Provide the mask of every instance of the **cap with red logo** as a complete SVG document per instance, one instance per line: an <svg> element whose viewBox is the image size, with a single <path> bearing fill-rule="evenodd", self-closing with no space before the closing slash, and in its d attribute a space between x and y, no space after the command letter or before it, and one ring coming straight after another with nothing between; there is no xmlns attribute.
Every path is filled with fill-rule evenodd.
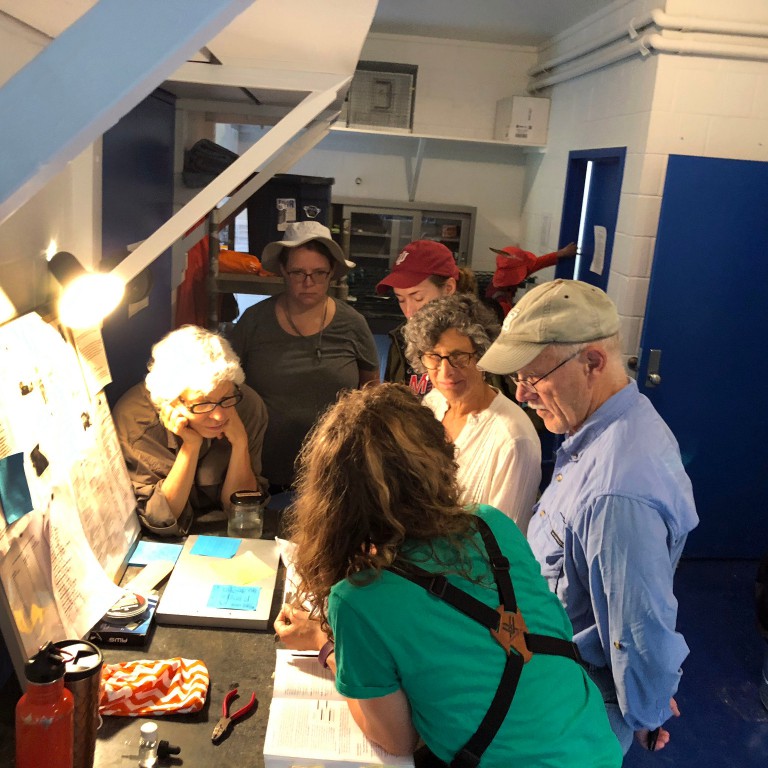
<svg viewBox="0 0 768 768"><path fill-rule="evenodd" d="M549 253L539 257L532 253L513 246L509 246L502 249L489 248L496 254L496 270L492 279L492 284L498 288L517 286L525 281L532 273L544 268L555 265L558 257L558 252Z"/></svg>
<svg viewBox="0 0 768 768"><path fill-rule="evenodd" d="M385 294L388 288L394 288L405 289L414 287L429 277L434 275L459 279L459 270L451 250L439 242L428 240L419 240L406 245L399 255L390 274L378 283L376 287L377 294Z"/></svg>

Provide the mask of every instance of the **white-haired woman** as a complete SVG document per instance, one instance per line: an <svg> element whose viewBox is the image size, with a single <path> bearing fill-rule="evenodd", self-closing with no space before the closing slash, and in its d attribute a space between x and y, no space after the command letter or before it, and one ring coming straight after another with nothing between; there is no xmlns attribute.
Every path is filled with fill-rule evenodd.
<svg viewBox="0 0 768 768"><path fill-rule="evenodd" d="M128 390L114 407L113 417L137 501L139 516L144 527L158 535L183 535L187 533L196 513L225 508L231 494L237 490L266 488L266 480L260 476L262 445L267 422L266 408L258 394L244 384L244 375L237 357L228 342L218 335L196 326L188 325L171 332L154 346L145 381Z"/></svg>
<svg viewBox="0 0 768 768"><path fill-rule="evenodd" d="M457 449L458 478L465 495L465 502L492 505L513 519L525 535L541 477L541 453L540 442L533 424L520 407L488 383L476 363L499 333L499 325L493 312L472 295L456 294L427 303L410 318L403 331L407 357L414 370L427 373L434 388L422 399L442 424Z"/></svg>

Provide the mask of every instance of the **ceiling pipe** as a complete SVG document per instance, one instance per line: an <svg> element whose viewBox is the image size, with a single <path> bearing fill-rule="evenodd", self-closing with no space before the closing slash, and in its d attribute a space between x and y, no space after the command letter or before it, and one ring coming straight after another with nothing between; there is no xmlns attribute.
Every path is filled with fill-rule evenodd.
<svg viewBox="0 0 768 768"><path fill-rule="evenodd" d="M768 37L768 25L749 22L738 22L686 16L673 16L658 8L650 11L649 15L654 25L662 29L686 32L704 32L716 34L757 37Z"/></svg>
<svg viewBox="0 0 768 768"><path fill-rule="evenodd" d="M551 70L557 67L593 53L598 50L614 43L628 36L632 37L632 31L644 29L652 23L650 15L638 22L631 21L629 31L622 27L570 50L562 54L535 65L528 70L527 74L532 77Z"/></svg>
<svg viewBox="0 0 768 768"><path fill-rule="evenodd" d="M659 34L650 34L641 38L647 48L664 53L707 56L762 61L768 60L768 46L748 46L737 44L718 43L706 41L696 41L676 40L664 37Z"/></svg>
<svg viewBox="0 0 768 768"><path fill-rule="evenodd" d="M620 28L562 54L537 64L528 70L528 75L534 78L538 75L552 70L577 59L585 57L628 36L630 40L637 41L641 30L653 25L663 30L686 32L703 32L711 34L764 38L768 38L768 25L748 22L734 22L722 20L715 20L686 16L672 16L660 9L653 9L645 17L630 20L626 29ZM532 92L543 87L537 82L527 89ZM620 54L617 61L628 57ZM661 45L657 48L661 50L665 47ZM559 76L553 73L552 77Z"/></svg>
<svg viewBox="0 0 768 768"><path fill-rule="evenodd" d="M670 54L705 56L760 61L768 61L768 47L748 46L737 44L716 43L707 41L690 41L666 38L657 33L645 35L633 42L599 56L592 57L589 62L567 68L548 76L535 79L528 86L528 93L535 93L549 87L593 72L637 55L645 57L655 52Z"/></svg>

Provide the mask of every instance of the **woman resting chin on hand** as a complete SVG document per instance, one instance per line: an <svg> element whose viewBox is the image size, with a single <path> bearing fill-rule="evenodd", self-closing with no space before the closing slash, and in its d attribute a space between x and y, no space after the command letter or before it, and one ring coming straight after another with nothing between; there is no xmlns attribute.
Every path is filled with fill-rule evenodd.
<svg viewBox="0 0 768 768"><path fill-rule="evenodd" d="M262 445L267 423L266 409L259 395L244 384L244 375L237 357L226 339L191 324L171 332L154 346L145 382L130 389L115 406L113 418L137 501L139 516L144 527L158 535L185 535L196 513L226 508L234 491L266 489L266 480L260 476Z"/></svg>

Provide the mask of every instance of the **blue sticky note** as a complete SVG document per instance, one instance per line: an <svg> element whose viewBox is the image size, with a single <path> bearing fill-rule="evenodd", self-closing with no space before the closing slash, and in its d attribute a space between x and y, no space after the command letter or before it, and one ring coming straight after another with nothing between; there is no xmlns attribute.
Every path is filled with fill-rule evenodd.
<svg viewBox="0 0 768 768"><path fill-rule="evenodd" d="M32 510L33 506L24 468L24 458L22 453L18 453L6 457L0 460L0 501L7 525L11 524Z"/></svg>
<svg viewBox="0 0 768 768"><path fill-rule="evenodd" d="M129 565L140 566L144 566L151 562L162 561L176 562L182 549L182 545L178 544L156 542L141 540L137 545L129 560Z"/></svg>
<svg viewBox="0 0 768 768"><path fill-rule="evenodd" d="M233 557L236 553L241 543L241 539L211 536L197 536L199 537L190 551L191 554L212 557L228 559Z"/></svg>
<svg viewBox="0 0 768 768"><path fill-rule="evenodd" d="M261 587L226 585L213 585L207 605L208 607L234 610L253 611L256 609L259 599Z"/></svg>

